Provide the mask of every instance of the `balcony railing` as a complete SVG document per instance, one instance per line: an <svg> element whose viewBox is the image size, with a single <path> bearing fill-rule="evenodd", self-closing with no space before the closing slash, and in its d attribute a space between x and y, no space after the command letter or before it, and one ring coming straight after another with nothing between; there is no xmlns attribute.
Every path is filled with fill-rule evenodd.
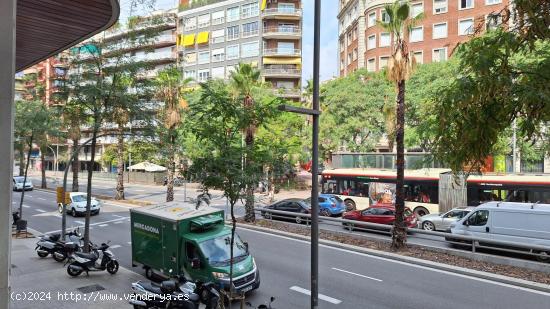
<svg viewBox="0 0 550 309"><path fill-rule="evenodd" d="M300 49L288 48L266 48L268 49L264 49L264 56L300 56L301 52L301 50Z"/></svg>
<svg viewBox="0 0 550 309"><path fill-rule="evenodd" d="M263 70L263 74L266 75L296 75L300 76L301 74L301 70L297 69L275 68L264 68Z"/></svg>
<svg viewBox="0 0 550 309"><path fill-rule="evenodd" d="M295 36L293 35L299 36L301 33L301 28L297 26L273 26L271 27L265 27L263 31L265 35L273 34L282 35L288 35Z"/></svg>
<svg viewBox="0 0 550 309"><path fill-rule="evenodd" d="M302 13L302 9L290 8L268 8L263 11L263 16L283 16L281 15L287 16L291 16L300 17Z"/></svg>
<svg viewBox="0 0 550 309"><path fill-rule="evenodd" d="M301 91L300 89L286 88L277 88L275 89L274 90L274 94L280 97L300 97L301 95Z"/></svg>

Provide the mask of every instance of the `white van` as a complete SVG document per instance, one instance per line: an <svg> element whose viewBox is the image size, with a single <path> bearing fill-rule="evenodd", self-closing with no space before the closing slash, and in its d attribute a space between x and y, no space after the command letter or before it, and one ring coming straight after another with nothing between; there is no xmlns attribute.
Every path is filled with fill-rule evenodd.
<svg viewBox="0 0 550 309"><path fill-rule="evenodd" d="M451 233L457 235L469 236L479 238L485 238L491 240L515 242L530 245L528 244L550 247L550 204L515 203L513 202L488 202L477 207L466 216L457 222L451 225ZM549 257L541 257L539 260L550 261L550 251L543 252ZM453 237L448 237L450 241Z"/></svg>

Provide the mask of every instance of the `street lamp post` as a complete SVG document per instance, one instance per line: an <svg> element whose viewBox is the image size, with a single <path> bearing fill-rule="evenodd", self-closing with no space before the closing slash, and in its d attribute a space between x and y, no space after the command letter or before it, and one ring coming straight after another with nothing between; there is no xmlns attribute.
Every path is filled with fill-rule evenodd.
<svg viewBox="0 0 550 309"><path fill-rule="evenodd" d="M314 27L314 46L313 69L313 108L309 109L287 105L280 105L279 109L283 111L292 112L302 114L311 115L313 119L312 132L312 164L311 168L312 178L311 201L311 309L318 308L318 265L319 231L318 223L319 219L318 182L318 169L319 151L318 147L319 125L319 117L321 113L319 108L320 56L320 35L321 13L321 0L315 0Z"/></svg>
<svg viewBox="0 0 550 309"><path fill-rule="evenodd" d="M52 152L54 156L55 175L55 176L57 180L58 166L58 155L51 146L47 146Z"/></svg>

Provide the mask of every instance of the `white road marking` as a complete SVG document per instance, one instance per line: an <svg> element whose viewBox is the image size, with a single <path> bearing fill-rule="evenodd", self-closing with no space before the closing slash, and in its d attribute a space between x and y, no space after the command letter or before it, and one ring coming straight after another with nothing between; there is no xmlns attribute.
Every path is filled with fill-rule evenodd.
<svg viewBox="0 0 550 309"><path fill-rule="evenodd" d="M47 212L41 209L34 209L37 211L43 213Z"/></svg>
<svg viewBox="0 0 550 309"><path fill-rule="evenodd" d="M30 206L26 205L22 205L22 207L26 208L30 208Z"/></svg>
<svg viewBox="0 0 550 309"><path fill-rule="evenodd" d="M127 218L127 217L114 214L113 216L119 218Z"/></svg>
<svg viewBox="0 0 550 309"><path fill-rule="evenodd" d="M78 224L83 225L86 223L82 221L73 221Z"/></svg>
<svg viewBox="0 0 550 309"><path fill-rule="evenodd" d="M144 192L147 190L135 189L131 189L132 191L139 192Z"/></svg>
<svg viewBox="0 0 550 309"><path fill-rule="evenodd" d="M333 304L339 304L343 301L327 296L322 294L318 294L319 299L329 302ZM311 292L308 290L297 286L293 286L289 289L309 296L311 295Z"/></svg>
<svg viewBox="0 0 550 309"><path fill-rule="evenodd" d="M126 220L121 218L122 219L117 219L100 222L94 223L89 225L92 226L99 225L109 223L120 221ZM51 231L43 233L41 234L47 234L60 232L62 230L53 230L55 231ZM71 230L77 227L85 227L82 225L78 226L72 227L70 228L65 229L67 230ZM75 222L76 224L76 221ZM91 230L91 227L90 228Z"/></svg>
<svg viewBox="0 0 550 309"><path fill-rule="evenodd" d="M104 227L108 226L108 224L100 224L99 227Z"/></svg>
<svg viewBox="0 0 550 309"><path fill-rule="evenodd" d="M27 197L33 198L33 196L32 195L28 195L27 193Z"/></svg>
<svg viewBox="0 0 550 309"><path fill-rule="evenodd" d="M45 201L47 199L39 197L37 199Z"/></svg>
<svg viewBox="0 0 550 309"><path fill-rule="evenodd" d="M117 221L117 222L112 223L114 224L120 224L124 222L121 221Z"/></svg>
<svg viewBox="0 0 550 309"><path fill-rule="evenodd" d="M450 271L442 270L429 267L425 266L417 265L405 262L377 256L367 254L350 250L344 249L322 244L319 244L319 246L325 248L357 255L375 259L377 259L402 265L431 271L449 275L482 282L514 289L542 295L546 296L550 296L550 293L505 283L494 281L488 279L478 278L468 275L454 273ZM241 227L238 228L247 231L266 235L270 236L294 241L306 244L310 244L310 242L304 240L291 238L286 236L276 235L261 231L258 231Z"/></svg>
<svg viewBox="0 0 550 309"><path fill-rule="evenodd" d="M126 242L130 245L133 243L131 242Z"/></svg>
<svg viewBox="0 0 550 309"><path fill-rule="evenodd" d="M119 248L122 246L120 245L113 245L108 247L110 248L108 249L114 249Z"/></svg>
<svg viewBox="0 0 550 309"><path fill-rule="evenodd" d="M364 278L380 282L384 281L383 280L372 277L371 277L356 273L333 267L332 269L338 271L353 275Z"/></svg>

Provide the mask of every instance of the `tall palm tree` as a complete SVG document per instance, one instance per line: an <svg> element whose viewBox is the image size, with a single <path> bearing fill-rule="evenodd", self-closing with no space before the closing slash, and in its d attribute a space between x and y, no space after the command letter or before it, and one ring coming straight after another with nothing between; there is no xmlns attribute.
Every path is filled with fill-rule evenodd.
<svg viewBox="0 0 550 309"><path fill-rule="evenodd" d="M406 240L406 231L404 223L404 139L405 114L405 99L406 81L413 72L415 65L415 61L414 57L410 57L405 36L405 30L408 34L416 24L423 18L422 14L412 17L410 15L410 6L408 2L404 1L396 1L392 4L387 4L384 8L388 18L377 23L382 28L393 36L390 61L388 61L387 76L390 81L394 82L397 90L396 105L396 121L395 136L397 152L396 165L397 169L396 190L396 217L392 234L392 249L398 249L404 247Z"/></svg>
<svg viewBox="0 0 550 309"><path fill-rule="evenodd" d="M254 99L252 96L253 88L261 86L260 71L252 66L251 64L239 63L235 71L231 72L230 77L231 86L236 96L242 98L243 102L243 107L246 109L253 110L254 106ZM246 189L245 216L245 221L250 222L255 222L254 203L254 185L249 184ZM245 130L244 135L244 140L249 153L253 147L254 143L254 136L256 129L256 125L252 122ZM251 158L243 158L243 165L245 166L251 163Z"/></svg>

